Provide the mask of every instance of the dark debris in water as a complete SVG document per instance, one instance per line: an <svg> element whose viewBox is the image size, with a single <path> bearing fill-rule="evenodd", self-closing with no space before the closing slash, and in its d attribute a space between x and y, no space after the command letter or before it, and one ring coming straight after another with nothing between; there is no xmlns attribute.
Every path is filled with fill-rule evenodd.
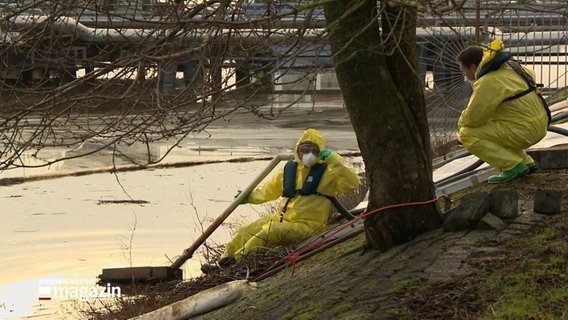
<svg viewBox="0 0 568 320"><path fill-rule="evenodd" d="M107 204L147 204L151 202L144 200L99 200L98 203L98 205Z"/></svg>

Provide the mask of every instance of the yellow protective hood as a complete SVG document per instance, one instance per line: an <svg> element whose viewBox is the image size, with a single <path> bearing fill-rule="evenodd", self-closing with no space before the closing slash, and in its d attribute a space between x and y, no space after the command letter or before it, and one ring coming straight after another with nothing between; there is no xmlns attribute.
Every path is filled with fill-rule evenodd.
<svg viewBox="0 0 568 320"><path fill-rule="evenodd" d="M324 149L325 145L323 136L321 132L315 129L309 128L310 129L306 129L302 135L296 143L294 151L294 158L296 162L301 163L301 161L298 156L297 150L299 145L304 142L310 142L315 143L318 147L320 151Z"/></svg>
<svg viewBox="0 0 568 320"><path fill-rule="evenodd" d="M491 42L483 47L483 56L481 61L477 69L476 79L479 78L481 73L483 72L483 74L487 72L485 69L488 67L494 69L493 67L489 67L488 64L490 62L496 57L497 53L504 49L504 42L500 39L496 39Z"/></svg>

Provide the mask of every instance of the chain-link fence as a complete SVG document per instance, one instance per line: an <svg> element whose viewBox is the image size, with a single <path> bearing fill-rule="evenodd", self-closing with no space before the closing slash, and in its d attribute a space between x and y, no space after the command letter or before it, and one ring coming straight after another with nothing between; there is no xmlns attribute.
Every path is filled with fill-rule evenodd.
<svg viewBox="0 0 568 320"><path fill-rule="evenodd" d="M457 54L468 45L483 45L497 38L503 39L506 49L511 51L514 57L535 71L538 82L544 85L543 92L551 104L566 98L568 55L568 3L558 1L467 1L459 11L435 18L429 17L422 17L422 26L418 31L420 41L418 45L420 71L425 80L426 93L430 122L435 142L440 143L454 139L457 119L462 109L466 106L471 90L470 84L466 82L455 61Z"/></svg>

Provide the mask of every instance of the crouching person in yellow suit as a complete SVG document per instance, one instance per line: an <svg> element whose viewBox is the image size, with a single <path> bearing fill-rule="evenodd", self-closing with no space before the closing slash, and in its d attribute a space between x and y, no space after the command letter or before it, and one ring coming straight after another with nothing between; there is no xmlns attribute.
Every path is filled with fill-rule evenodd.
<svg viewBox="0 0 568 320"><path fill-rule="evenodd" d="M282 168L263 185L255 188L243 203L260 204L281 198L278 212L266 215L246 225L238 227L231 241L227 245L219 261L202 265L202 272L208 273L218 270L222 267L232 264L260 247L272 247L280 245L293 245L309 237L325 230L330 208L330 200L325 196L335 196L339 193L343 193L355 190L359 184L359 178L353 168L347 164L340 155L325 148L324 139L320 131L313 129L307 129L295 144L294 160L288 163Z"/></svg>
<svg viewBox="0 0 568 320"><path fill-rule="evenodd" d="M473 93L466 108L462 112L458 121L459 137L465 148L473 154L490 165L500 170L501 174L489 177L488 183L501 183L536 170L536 162L524 151L541 140L546 135L550 112L534 81L534 72L512 60L509 52L505 51L502 41L498 39L485 46L470 46L463 50L456 59L465 78L473 83Z"/></svg>

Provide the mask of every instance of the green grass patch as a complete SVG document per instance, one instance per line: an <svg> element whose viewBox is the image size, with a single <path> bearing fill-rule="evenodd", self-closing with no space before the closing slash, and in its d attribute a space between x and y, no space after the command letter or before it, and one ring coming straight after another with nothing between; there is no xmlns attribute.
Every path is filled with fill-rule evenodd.
<svg viewBox="0 0 568 320"><path fill-rule="evenodd" d="M530 230L525 233L502 240L491 238L489 243L480 242L477 246L497 246L499 251L477 257L473 265L479 272L467 277L435 282L428 282L418 277L399 282L392 288L393 307L388 309L391 316L404 315L409 319L568 319L568 247L567 216L546 217L552 220L546 228Z"/></svg>

